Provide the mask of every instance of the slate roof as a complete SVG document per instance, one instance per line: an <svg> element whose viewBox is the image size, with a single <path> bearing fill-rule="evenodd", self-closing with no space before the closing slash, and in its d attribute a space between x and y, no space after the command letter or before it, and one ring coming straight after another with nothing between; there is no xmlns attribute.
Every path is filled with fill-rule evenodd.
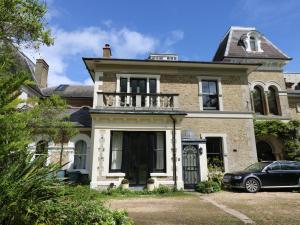
<svg viewBox="0 0 300 225"><path fill-rule="evenodd" d="M222 61L226 58L242 58L265 59L271 59L290 60L291 58L289 57L278 48L263 35L261 37L261 47L264 52L247 52L244 47L241 43L241 38L243 38L247 33L252 31L256 31L256 28L252 27L247 28L243 27L231 27L222 40L214 56L213 61Z"/></svg>
<svg viewBox="0 0 300 225"><path fill-rule="evenodd" d="M51 87L47 88L44 88L41 90L44 96L50 96L54 94L56 94L62 97L71 98L92 98L93 96L93 86L87 85L60 85L58 86Z"/></svg>
<svg viewBox="0 0 300 225"><path fill-rule="evenodd" d="M92 120L89 111L90 109L87 107L84 107L80 108L71 108L67 109L67 114L70 115L69 121L70 120L75 126L82 127L91 127Z"/></svg>

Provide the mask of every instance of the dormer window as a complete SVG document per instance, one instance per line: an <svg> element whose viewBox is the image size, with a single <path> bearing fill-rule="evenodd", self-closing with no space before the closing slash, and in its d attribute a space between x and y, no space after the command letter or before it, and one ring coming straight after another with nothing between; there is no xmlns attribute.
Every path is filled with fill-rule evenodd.
<svg viewBox="0 0 300 225"><path fill-rule="evenodd" d="M261 47L261 34L259 32L255 31L251 31L246 34L242 35L241 40L242 43L246 51L250 53L259 53L263 52L262 48Z"/></svg>
<svg viewBox="0 0 300 225"><path fill-rule="evenodd" d="M255 51L255 53L258 49L257 48L257 43L255 39L255 37L251 36L250 39L250 48L252 52Z"/></svg>

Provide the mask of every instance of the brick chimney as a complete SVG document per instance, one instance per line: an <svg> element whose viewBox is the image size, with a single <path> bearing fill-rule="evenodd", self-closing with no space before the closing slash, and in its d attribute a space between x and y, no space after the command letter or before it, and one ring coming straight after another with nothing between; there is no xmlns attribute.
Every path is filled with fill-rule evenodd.
<svg viewBox="0 0 300 225"><path fill-rule="evenodd" d="M110 45L109 44L105 44L105 46L103 48L103 58L110 58L112 56L111 51Z"/></svg>
<svg viewBox="0 0 300 225"><path fill-rule="evenodd" d="M47 83L48 75L49 66L45 61L44 59L37 59L36 62L35 71L35 75L37 83L37 84L40 88L44 88L47 87Z"/></svg>

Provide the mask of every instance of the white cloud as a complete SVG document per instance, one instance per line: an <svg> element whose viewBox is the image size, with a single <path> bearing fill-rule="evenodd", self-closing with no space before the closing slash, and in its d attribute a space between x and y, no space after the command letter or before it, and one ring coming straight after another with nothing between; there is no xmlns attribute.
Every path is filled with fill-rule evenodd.
<svg viewBox="0 0 300 225"><path fill-rule="evenodd" d="M154 50L154 48L159 44L158 40L152 37L127 28L115 29L110 29L106 30L99 27L88 27L88 28L69 31L57 28L52 28L53 35L55 38L55 45L48 47L43 45L38 52L26 49L23 50L28 56L34 60L37 58L41 57L45 59L49 65L49 72L48 85L52 86L60 84L76 84L81 83L70 78L72 74L67 74L67 69L70 64L70 60L73 57L81 58L83 56L96 56L101 57L102 52L101 49L105 43L110 43L112 47L113 56L117 58L135 58L145 54ZM88 79L83 82L86 84L91 84L91 81Z"/></svg>
<svg viewBox="0 0 300 225"><path fill-rule="evenodd" d="M174 31L170 32L170 35L166 38L165 43L165 47L169 47L173 45L179 41L181 41L184 37L184 32L180 30L172 30Z"/></svg>

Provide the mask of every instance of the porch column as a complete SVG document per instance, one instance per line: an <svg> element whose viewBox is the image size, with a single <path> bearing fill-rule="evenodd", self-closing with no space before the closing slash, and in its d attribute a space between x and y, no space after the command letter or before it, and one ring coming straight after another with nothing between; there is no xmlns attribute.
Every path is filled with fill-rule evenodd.
<svg viewBox="0 0 300 225"><path fill-rule="evenodd" d="M184 188L183 178L182 173L182 151L181 134L181 130L176 130L176 135L175 133L176 141L176 168L177 174L176 172L177 178L177 189L179 190Z"/></svg>

